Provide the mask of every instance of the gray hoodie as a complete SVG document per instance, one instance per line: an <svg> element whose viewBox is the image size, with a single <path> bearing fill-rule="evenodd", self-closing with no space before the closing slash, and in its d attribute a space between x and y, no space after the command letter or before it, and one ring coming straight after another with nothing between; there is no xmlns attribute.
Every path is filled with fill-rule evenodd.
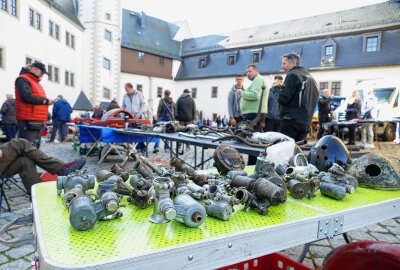
<svg viewBox="0 0 400 270"><path fill-rule="evenodd" d="M237 88L236 90L236 85L233 85L231 89L228 94L228 112L230 117L237 117L242 116L242 113L240 108L240 104L241 96L239 96L236 94ZM244 90L244 88L242 85L242 90Z"/></svg>

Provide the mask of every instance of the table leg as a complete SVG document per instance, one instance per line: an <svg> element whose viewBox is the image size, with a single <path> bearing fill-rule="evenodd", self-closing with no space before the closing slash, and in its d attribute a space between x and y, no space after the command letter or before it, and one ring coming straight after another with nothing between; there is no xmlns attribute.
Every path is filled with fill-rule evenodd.
<svg viewBox="0 0 400 270"><path fill-rule="evenodd" d="M197 168L197 148L198 147L194 146L194 167Z"/></svg>
<svg viewBox="0 0 400 270"><path fill-rule="evenodd" d="M205 151L204 147L202 147L202 151L201 160L202 164L201 162L201 168L204 169L204 151Z"/></svg>

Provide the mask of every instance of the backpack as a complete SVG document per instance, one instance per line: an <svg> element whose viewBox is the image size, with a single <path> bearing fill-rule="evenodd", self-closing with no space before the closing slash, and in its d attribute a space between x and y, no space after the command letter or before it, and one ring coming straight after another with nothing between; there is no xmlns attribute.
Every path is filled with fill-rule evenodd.
<svg viewBox="0 0 400 270"><path fill-rule="evenodd" d="M164 121L170 121L175 120L174 114L175 115L174 109L172 103L168 103L163 99L162 98L163 106L164 104L162 111L161 116L159 120Z"/></svg>
<svg viewBox="0 0 400 270"><path fill-rule="evenodd" d="M299 108L303 106L307 109L308 119L308 124L310 124L313 118L313 117L317 103L318 103L319 93L316 81L315 80L310 74L306 74L298 72L294 72L302 83L302 88L300 89L299 96ZM302 77L306 77L306 80L303 80Z"/></svg>

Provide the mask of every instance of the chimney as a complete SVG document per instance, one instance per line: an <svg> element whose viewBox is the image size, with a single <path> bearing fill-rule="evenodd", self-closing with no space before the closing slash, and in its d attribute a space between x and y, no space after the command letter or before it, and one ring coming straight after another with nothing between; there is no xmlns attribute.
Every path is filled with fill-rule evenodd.
<svg viewBox="0 0 400 270"><path fill-rule="evenodd" d="M139 16L139 18L138 16L141 28L146 28L145 18L146 16L144 12L142 11Z"/></svg>

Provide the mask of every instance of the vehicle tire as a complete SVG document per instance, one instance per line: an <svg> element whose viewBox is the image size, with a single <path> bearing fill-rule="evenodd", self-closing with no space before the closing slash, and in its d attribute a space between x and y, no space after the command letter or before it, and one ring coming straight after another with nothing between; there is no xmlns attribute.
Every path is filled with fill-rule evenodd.
<svg viewBox="0 0 400 270"><path fill-rule="evenodd" d="M394 123L388 123L386 127L383 135L383 139L386 141L393 141L395 140L396 132L396 127Z"/></svg>

